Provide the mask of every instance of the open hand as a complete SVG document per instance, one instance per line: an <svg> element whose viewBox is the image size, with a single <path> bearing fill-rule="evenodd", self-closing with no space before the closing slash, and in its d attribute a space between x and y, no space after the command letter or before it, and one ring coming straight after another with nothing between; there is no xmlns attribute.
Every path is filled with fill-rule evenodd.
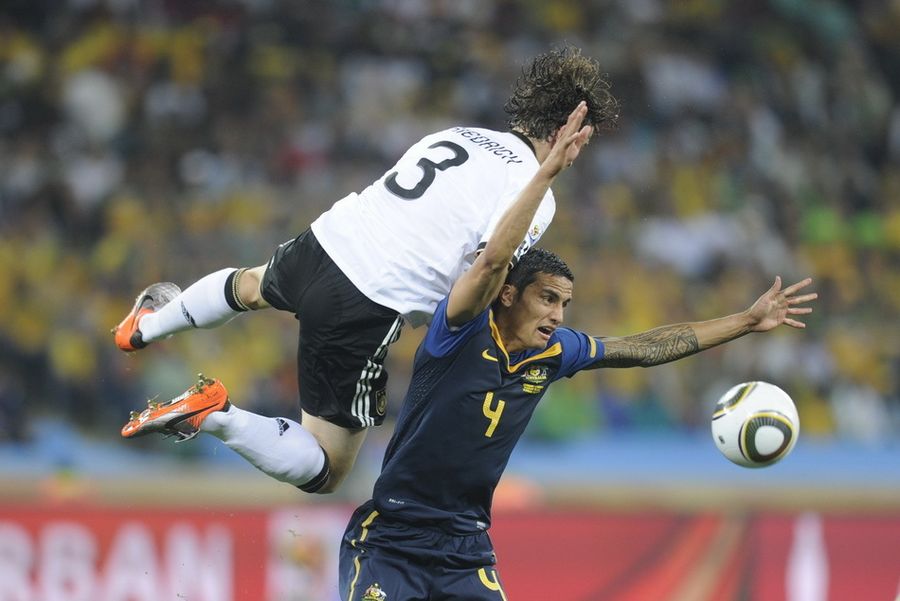
<svg viewBox="0 0 900 601"><path fill-rule="evenodd" d="M558 175L561 171L570 166L578 156L583 146L587 144L593 132L593 128L589 125L581 126L587 111L586 102L582 101L570 114L565 125L561 127L556 136L556 140L548 156L541 167L546 169L551 177Z"/></svg>
<svg viewBox="0 0 900 601"><path fill-rule="evenodd" d="M796 328L805 328L806 324L791 317L793 315L806 315L814 310L810 307L796 306L815 300L819 296L814 292L799 295L795 294L812 283L812 278L806 278L782 290L782 281L780 276L776 276L773 286L760 297L747 311L752 323L752 332L765 332L773 329L782 324Z"/></svg>

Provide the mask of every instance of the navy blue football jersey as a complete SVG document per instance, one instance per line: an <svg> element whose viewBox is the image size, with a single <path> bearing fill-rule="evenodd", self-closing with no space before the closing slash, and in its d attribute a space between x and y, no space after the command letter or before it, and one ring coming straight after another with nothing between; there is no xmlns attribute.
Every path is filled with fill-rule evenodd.
<svg viewBox="0 0 900 601"><path fill-rule="evenodd" d="M462 327L449 329L446 318L447 298L438 305L432 324L417 351L411 383L373 492L374 507L384 518L415 525L436 527L455 534L468 534L489 528L492 495L514 448L525 429L536 406L552 382L595 364L603 355L602 342L584 333L558 327L544 349L530 350L510 355L504 347L489 309Z"/></svg>

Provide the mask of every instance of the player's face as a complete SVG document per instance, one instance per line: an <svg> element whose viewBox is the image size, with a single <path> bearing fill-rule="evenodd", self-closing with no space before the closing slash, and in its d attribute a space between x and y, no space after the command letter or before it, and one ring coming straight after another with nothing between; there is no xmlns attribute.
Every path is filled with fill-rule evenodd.
<svg viewBox="0 0 900 601"><path fill-rule="evenodd" d="M572 281L562 276L538 273L536 280L527 286L506 308L504 335L504 344L509 352L515 352L529 348L545 348L554 330L563 323L565 308L572 299L573 285Z"/></svg>

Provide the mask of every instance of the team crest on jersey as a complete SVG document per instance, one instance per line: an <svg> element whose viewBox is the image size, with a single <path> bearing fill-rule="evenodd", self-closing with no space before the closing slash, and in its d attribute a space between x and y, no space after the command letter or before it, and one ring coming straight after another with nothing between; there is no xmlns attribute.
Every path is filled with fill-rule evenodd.
<svg viewBox="0 0 900 601"><path fill-rule="evenodd" d="M385 415L387 405L387 401L386 390L381 390L376 392L376 402L375 406L377 414L381 416Z"/></svg>
<svg viewBox="0 0 900 601"><path fill-rule="evenodd" d="M534 394L540 393L544 389L546 380L548 379L548 367L537 365L528 367L523 374L522 378L523 382L523 392Z"/></svg>
<svg viewBox="0 0 900 601"><path fill-rule="evenodd" d="M387 596L378 583L374 583L365 590L362 597L362 601L387 601Z"/></svg>

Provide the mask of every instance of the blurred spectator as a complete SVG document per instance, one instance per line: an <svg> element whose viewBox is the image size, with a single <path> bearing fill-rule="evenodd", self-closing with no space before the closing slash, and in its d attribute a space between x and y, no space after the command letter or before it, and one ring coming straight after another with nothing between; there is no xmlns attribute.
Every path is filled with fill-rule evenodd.
<svg viewBox="0 0 900 601"><path fill-rule="evenodd" d="M0 17L0 441L27 438L30 421L50 413L110 439L140 399L176 393L201 369L226 379L235 398L253 408L291 412L295 388L284 381L294 361L294 340L281 316L255 316L251 337L241 319L224 329L172 341L137 359L115 353L108 331L143 284L164 274L183 284L225 262L245 265L268 258L272 242L295 235L332 200L376 177L410 141L449 122L501 126L504 116L495 110L526 56L567 39L604 63L624 106L620 131L595 139L588 156L558 190L559 214L544 242L570 261L578 281L578 298L569 315L573 324L598 334L621 335L661 323L738 309L777 273L788 279L811 273L821 297L805 334L746 341L676 367L586 378L537 415L533 435L547 440L600 429L705 428L712 399L738 381L767 378L793 392L810 433L879 443L900 433L900 333L900 89L895 75L900 64L900 3L773 0L762 3L608 1L593 3L487 1L298 3L276 0L177 3L160 0L71 0L66 3L12 1ZM414 334L391 355L394 363L411 363ZM393 382L395 405L404 386Z"/></svg>

